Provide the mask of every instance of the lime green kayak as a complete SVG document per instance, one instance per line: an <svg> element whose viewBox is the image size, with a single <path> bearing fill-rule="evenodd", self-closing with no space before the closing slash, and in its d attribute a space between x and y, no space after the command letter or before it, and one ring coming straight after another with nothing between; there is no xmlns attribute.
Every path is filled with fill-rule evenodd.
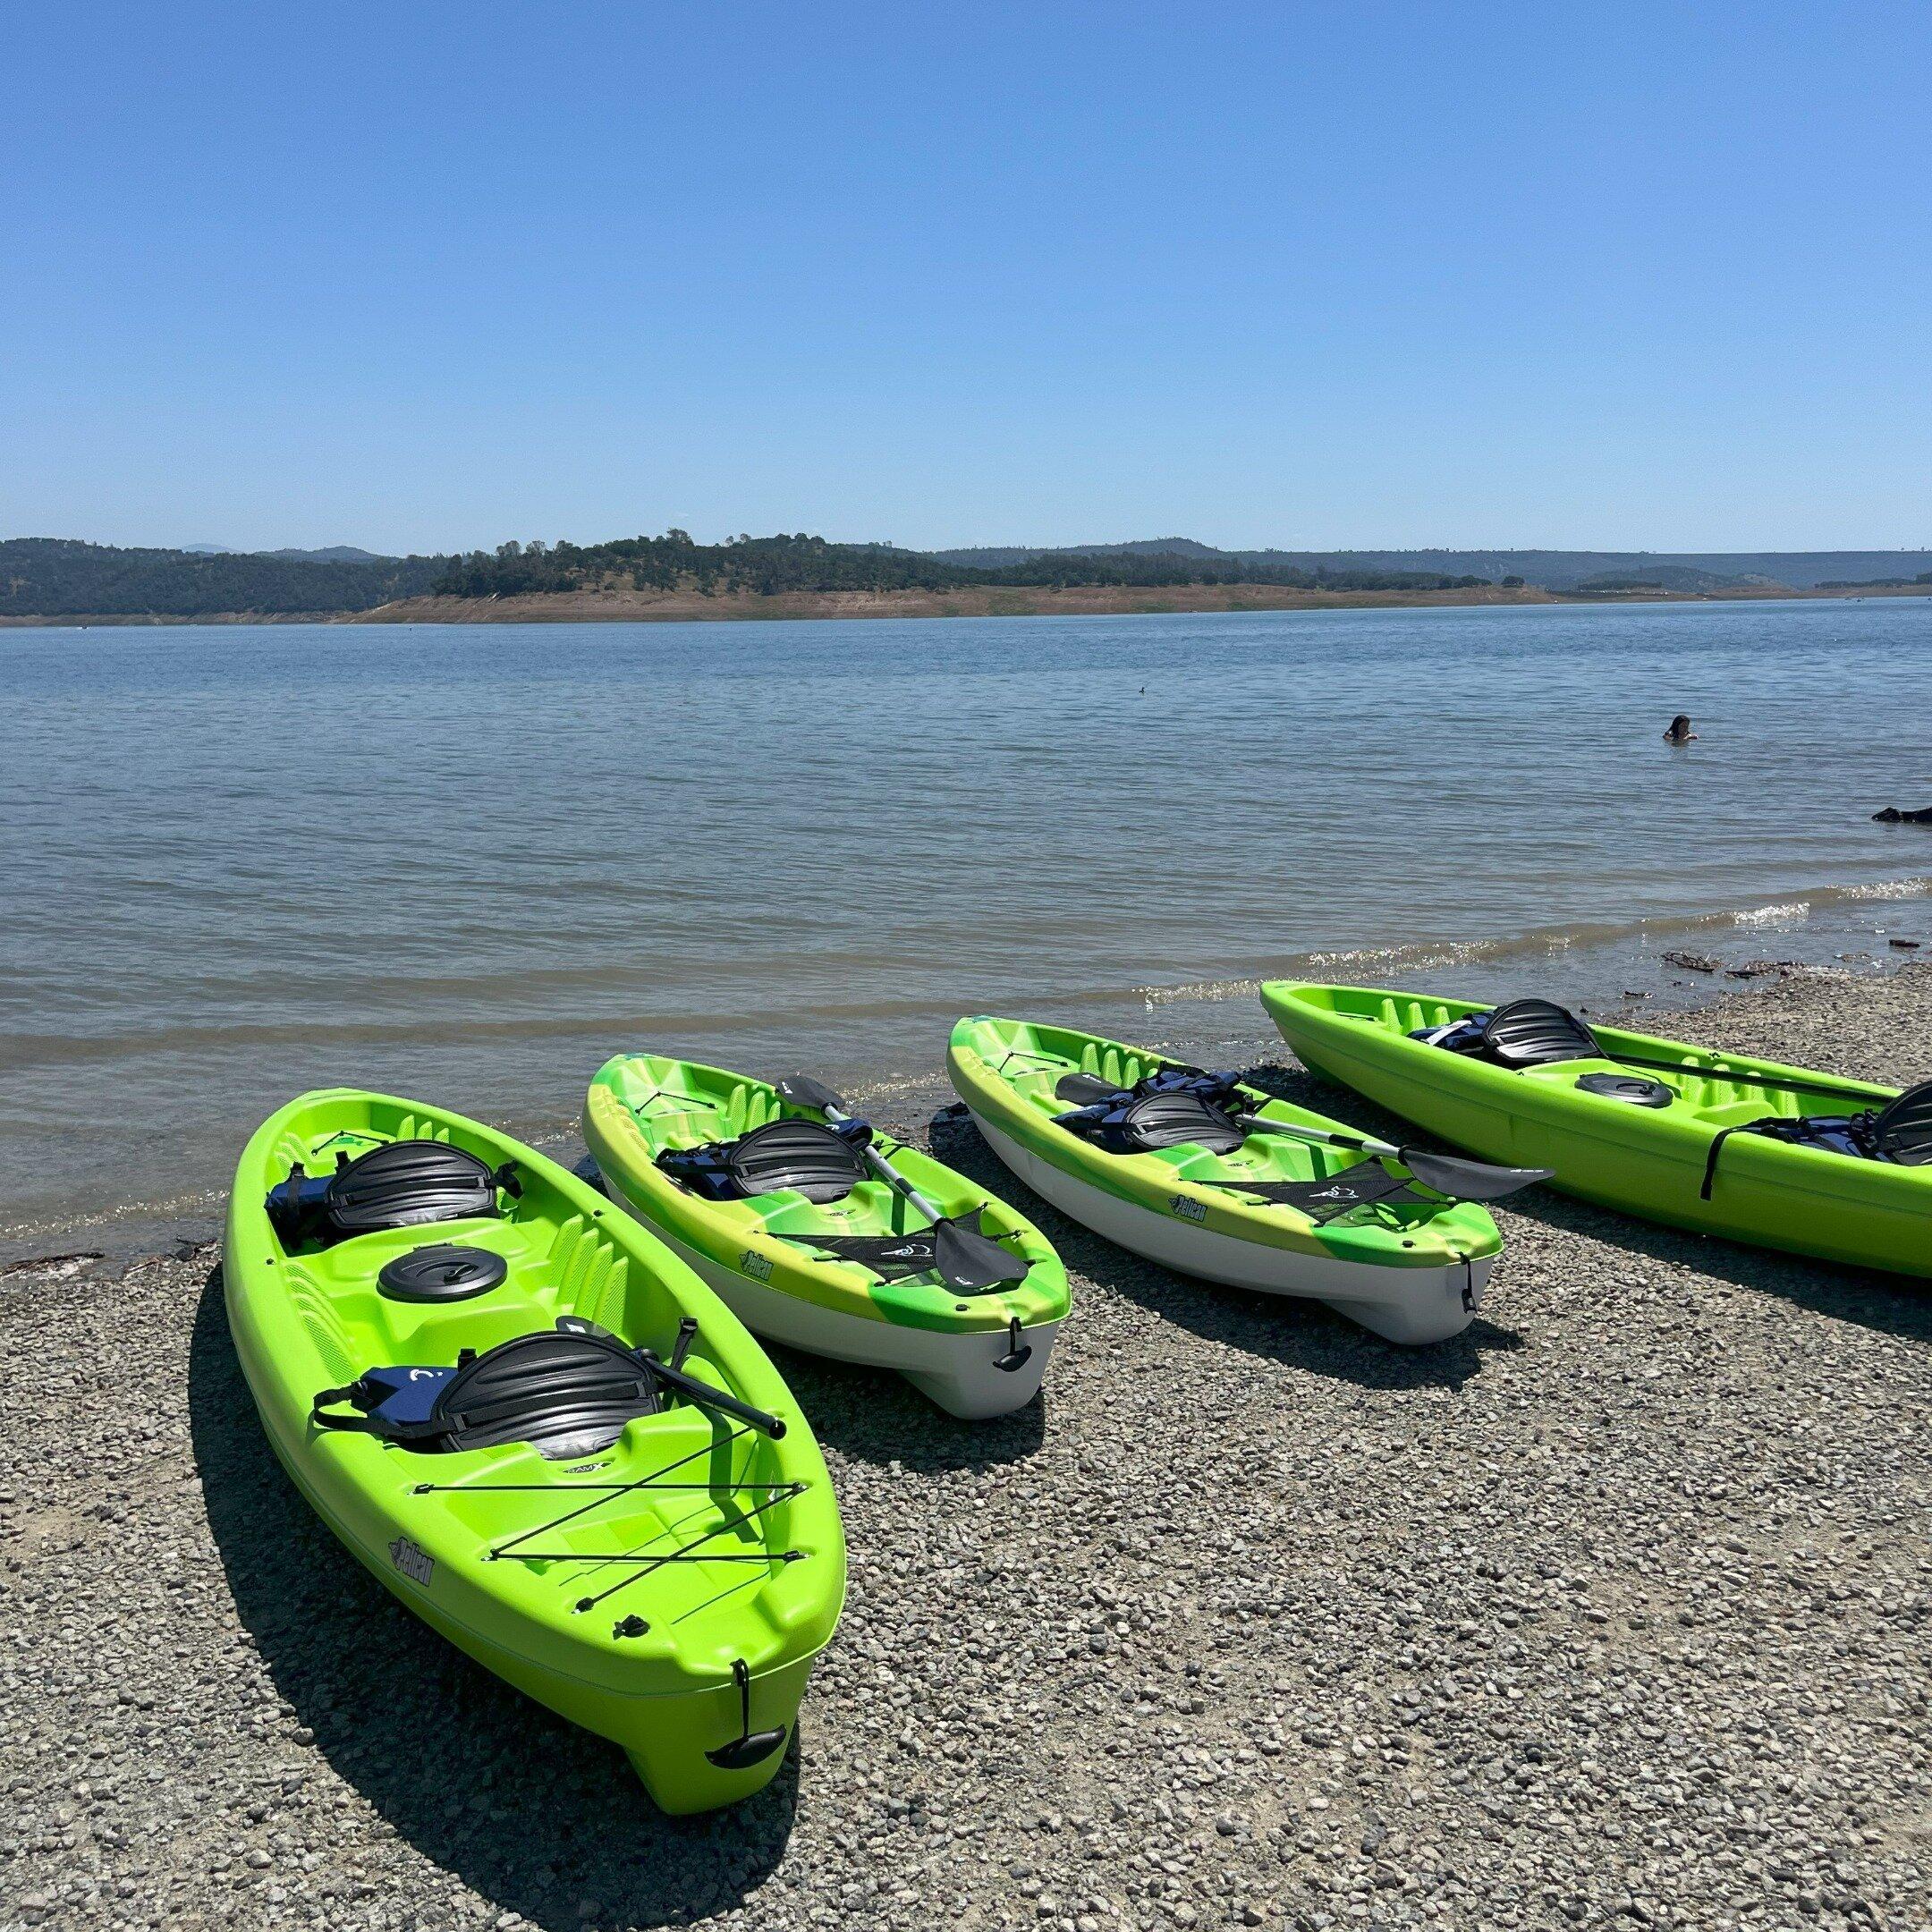
<svg viewBox="0 0 1932 1932"><path fill-rule="evenodd" d="M587 1096L583 1133L609 1190L648 1224L758 1334L813 1353L896 1369L952 1414L976 1419L1013 1411L1036 1395L1071 1298L1065 1272L1050 1242L1026 1217L935 1159L873 1129L860 1140L946 1217L961 1216L996 1245L1013 1279L974 1291L949 1286L937 1270L928 1217L852 1152L842 1150L822 1109L789 1103L773 1085L711 1066L652 1055L616 1055L596 1074ZM767 1148L776 1138L781 1157L736 1182L726 1171L737 1148ZM778 1121L803 1123L787 1150ZM824 1174L798 1163L802 1156L825 1161Z"/></svg>
<svg viewBox="0 0 1932 1932"><path fill-rule="evenodd" d="M1089 1137L1085 1122L1067 1123L1090 1094L1114 1089L1130 1107L1132 1093L1166 1070L1198 1073L1148 1050L1062 1027L980 1015L960 1020L952 1032L947 1065L953 1086L994 1152L1034 1191L1089 1227L1127 1248L1190 1275L1271 1293L1321 1300L1385 1338L1413 1344L1440 1340L1467 1326L1479 1301L1501 1244L1494 1220L1482 1207L1419 1191L1400 1169L1351 1150L1261 1131L1244 1132L1183 1107L1157 1133L1139 1130L1126 1151ZM1232 1090L1245 1115L1344 1135L1341 1124L1237 1083Z"/></svg>
<svg viewBox="0 0 1932 1932"><path fill-rule="evenodd" d="M1518 1001L1498 1008L1382 989L1281 981L1264 985L1260 997L1303 1063L1455 1144L1492 1159L1532 1161L1555 1170L1555 1185L1582 1198L1669 1224L1830 1260L1932 1276L1932 1148L1923 1140L1932 1093L1911 1095L1885 1120L1897 1090L1622 1030L1588 1025L1546 1001Z"/></svg>
<svg viewBox="0 0 1932 1932"><path fill-rule="evenodd" d="M488 1669L567 1718L617 1742L664 1810L691 1813L739 1800L767 1784L782 1763L810 1666L838 1620L846 1581L843 1538L829 1479L809 1428L761 1348L699 1280L647 1232L556 1164L479 1123L402 1098L337 1089L303 1095L267 1120L242 1154L228 1216L224 1268L230 1328L270 1444L301 1492L349 1551L419 1616Z"/></svg>

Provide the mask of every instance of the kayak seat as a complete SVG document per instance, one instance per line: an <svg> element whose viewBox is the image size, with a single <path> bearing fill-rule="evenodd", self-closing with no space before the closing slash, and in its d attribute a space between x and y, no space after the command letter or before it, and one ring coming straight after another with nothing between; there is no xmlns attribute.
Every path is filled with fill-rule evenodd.
<svg viewBox="0 0 1932 1932"><path fill-rule="evenodd" d="M662 1405L657 1380L637 1353L614 1335L580 1325L518 1335L456 1367L383 1367L369 1369L352 1385L320 1391L313 1399L310 1421L324 1430L362 1432L421 1453L447 1453L521 1442L535 1445L547 1457L575 1457L609 1446L631 1419L657 1412Z"/></svg>
<svg viewBox="0 0 1932 1932"><path fill-rule="evenodd" d="M1589 1027L1578 1017L1555 1003L1538 998L1523 998L1495 1008L1480 1038L1479 1052L1501 1065L1514 1070L1572 1060L1603 1057L1601 1048Z"/></svg>
<svg viewBox="0 0 1932 1932"><path fill-rule="evenodd" d="M1117 1131L1134 1151L1156 1151L1178 1146L1193 1145L1217 1155L1234 1151L1242 1146L1246 1137L1227 1113L1198 1094L1182 1091L1149 1095L1135 1101L1123 1110L1115 1124Z"/></svg>
<svg viewBox="0 0 1932 1932"><path fill-rule="evenodd" d="M475 1155L444 1142L414 1140L387 1142L352 1160L343 1157L334 1173L323 1177L309 1177L301 1161L292 1165L288 1178L270 1191L266 1202L267 1216L286 1246L313 1239L327 1243L374 1232L468 1218L499 1216L498 1190L516 1197L521 1191L510 1164L494 1169Z"/></svg>
<svg viewBox="0 0 1932 1932"><path fill-rule="evenodd" d="M1711 1200L1724 1144L1735 1133L1761 1135L1786 1144L1907 1166L1932 1164L1932 1081L1903 1092L1884 1106L1849 1115L1767 1115L1722 1126L1711 1140L1699 1196Z"/></svg>
<svg viewBox="0 0 1932 1932"><path fill-rule="evenodd" d="M1876 1114L1871 1128L1872 1143L1878 1157L1902 1165L1915 1166L1932 1164L1932 1081L1904 1091Z"/></svg>
<svg viewBox="0 0 1932 1932"><path fill-rule="evenodd" d="M781 1118L765 1123L733 1141L663 1150L657 1157L657 1167L681 1184L716 1200L741 1199L786 1191L798 1192L815 1204L843 1200L867 1172L860 1149L869 1142L870 1127L862 1121L845 1121L840 1129L802 1119Z"/></svg>

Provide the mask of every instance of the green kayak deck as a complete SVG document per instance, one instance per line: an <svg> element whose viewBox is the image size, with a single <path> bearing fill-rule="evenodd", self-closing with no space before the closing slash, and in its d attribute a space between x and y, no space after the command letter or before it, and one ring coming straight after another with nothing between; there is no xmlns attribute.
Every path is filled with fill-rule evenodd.
<svg viewBox="0 0 1932 1932"><path fill-rule="evenodd" d="M348 1549L419 1615L485 1665L556 1712L618 1742L664 1809L697 1811L743 1797L769 1781L782 1761L812 1660L829 1638L844 1598L845 1559L840 1521L822 1458L806 1420L762 1350L716 1298L649 1233L555 1163L476 1121L394 1097L337 1089L302 1096L264 1123L241 1157L228 1217L224 1275L233 1337L272 1447L304 1495ZM685 1373L781 1420L781 1438L682 1398L628 1421L608 1445L547 1456L527 1440L435 1452L315 1422L311 1404L376 1368L446 1368L520 1337L556 1333L561 1317L595 1325L627 1345L671 1355L682 1320L697 1322ZM311 1177L399 1141L457 1148L510 1177L483 1211L458 1219L285 1239L266 1200L297 1165ZM446 1301L396 1293L400 1259L432 1244L454 1244L489 1287ZM734 1740L780 1733L757 1762ZM373 1632L369 1679L379 1683L384 1663Z"/></svg>
<svg viewBox="0 0 1932 1932"><path fill-rule="evenodd" d="M983 1292L955 1292L930 1267L909 1268L894 1255L928 1225L925 1216L886 1180L867 1174L833 1200L784 1188L736 1199L713 1199L677 1182L658 1163L665 1153L730 1144L775 1120L822 1121L819 1113L784 1101L772 1084L738 1072L657 1054L614 1055L594 1077L586 1097L584 1135L609 1189L667 1241L758 1334L815 1353L897 1369L953 1414L983 1418L1021 1406L1038 1391L1055 1331L1069 1311L1070 1290L1063 1266L1046 1235L1011 1206L924 1152L874 1128L870 1147L946 1216L964 1216L1024 1267L1021 1278Z"/></svg>
<svg viewBox="0 0 1932 1932"><path fill-rule="evenodd" d="M1279 981L1263 985L1260 997L1289 1044L1307 1066L1486 1159L1551 1167L1559 1189L1652 1221L1826 1259L1924 1276L1932 1275L1932 1169L1857 1157L1741 1130L1767 1118L1841 1116L1885 1106L1896 1089L1623 1030L1592 1026L1598 1053L1518 1070L1410 1037L1493 1011L1486 1004L1356 986ZM1646 1106L1578 1085L1634 1073L1663 1089Z"/></svg>
<svg viewBox="0 0 1932 1932"><path fill-rule="evenodd" d="M1056 1025L980 1014L959 1020L949 1041L948 1075L990 1147L1027 1184L1063 1211L1122 1246L1185 1273L1268 1293L1319 1299L1388 1339L1414 1343L1442 1340L1469 1324L1502 1243L1494 1220L1482 1206L1421 1193L1359 1150L1254 1131L1226 1152L1189 1140L1145 1152L1112 1152L1060 1123L1075 1104L1059 1091L1070 1076L1090 1075L1123 1089L1179 1063L1151 1050ZM1244 1089L1248 1112L1263 1119L1320 1131L1346 1132L1344 1125L1255 1089Z"/></svg>

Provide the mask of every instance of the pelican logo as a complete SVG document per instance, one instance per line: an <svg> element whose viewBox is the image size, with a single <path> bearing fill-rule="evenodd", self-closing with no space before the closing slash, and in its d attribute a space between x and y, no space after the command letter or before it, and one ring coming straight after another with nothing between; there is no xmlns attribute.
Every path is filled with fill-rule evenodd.
<svg viewBox="0 0 1932 1932"><path fill-rule="evenodd" d="M740 1266L743 1272L753 1279L762 1282L769 1282L773 1269L773 1263L769 1257L755 1250L747 1250L741 1257Z"/></svg>
<svg viewBox="0 0 1932 1932"><path fill-rule="evenodd" d="M1314 1192L1309 1198L1314 1200L1355 1200L1360 1198L1355 1189L1351 1185L1339 1184Z"/></svg>
<svg viewBox="0 0 1932 1932"><path fill-rule="evenodd" d="M1177 1194L1170 1198L1168 1204L1172 1211L1179 1216L1196 1222L1203 1222L1207 1215L1206 1204Z"/></svg>
<svg viewBox="0 0 1932 1932"><path fill-rule="evenodd" d="M408 1538L400 1537L388 1546L393 1563L397 1571L419 1585L428 1586L433 1579L435 1567L433 1559Z"/></svg>

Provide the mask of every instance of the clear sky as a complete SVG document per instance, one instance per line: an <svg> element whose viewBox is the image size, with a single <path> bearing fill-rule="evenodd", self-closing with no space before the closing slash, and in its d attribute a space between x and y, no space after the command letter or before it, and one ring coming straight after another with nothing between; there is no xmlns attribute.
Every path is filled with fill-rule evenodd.
<svg viewBox="0 0 1932 1932"><path fill-rule="evenodd" d="M428 549L687 528L701 538L784 529L921 546L1186 535L1230 545L1823 547L1932 544L1932 15L1924 5L1339 4L33 4L12 12L0 59L0 535Z"/></svg>

